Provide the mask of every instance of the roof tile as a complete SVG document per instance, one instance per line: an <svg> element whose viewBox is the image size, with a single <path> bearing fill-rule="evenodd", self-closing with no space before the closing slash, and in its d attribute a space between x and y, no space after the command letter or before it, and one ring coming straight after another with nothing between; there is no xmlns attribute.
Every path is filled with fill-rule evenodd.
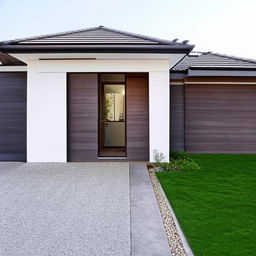
<svg viewBox="0 0 256 256"><path fill-rule="evenodd" d="M211 68L223 67L224 68L256 68L256 60L242 58L216 53L207 52L207 53L196 52L192 52L191 54L187 56L180 62L175 66L171 69L177 71L184 71L194 67Z"/></svg>

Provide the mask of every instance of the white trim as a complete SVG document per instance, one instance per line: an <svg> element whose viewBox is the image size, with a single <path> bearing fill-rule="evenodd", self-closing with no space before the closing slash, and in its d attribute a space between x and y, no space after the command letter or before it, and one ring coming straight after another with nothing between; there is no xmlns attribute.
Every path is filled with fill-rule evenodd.
<svg viewBox="0 0 256 256"><path fill-rule="evenodd" d="M234 66L231 65L227 66L229 65L217 66L218 65L210 66L211 65L207 66L193 65L189 67L192 68L201 68L205 69L210 68L223 68L221 69L226 68L224 69L229 68L231 68L235 70L236 69L255 69L256 67L256 66L252 66L254 65L250 66L249 65L247 66L236 66L232 65Z"/></svg>
<svg viewBox="0 0 256 256"><path fill-rule="evenodd" d="M174 85L184 85L184 82L172 82L171 80L170 84L171 86Z"/></svg>
<svg viewBox="0 0 256 256"><path fill-rule="evenodd" d="M1 66L0 64L0 72L26 72L27 70L27 66Z"/></svg>
<svg viewBox="0 0 256 256"><path fill-rule="evenodd" d="M75 60L71 61L71 60L60 61L56 60L32 61L28 62L28 66L37 66L37 73L54 73L77 72L141 72L160 71L169 72L169 61L167 60L107 60L101 60L95 59L97 60Z"/></svg>
<svg viewBox="0 0 256 256"><path fill-rule="evenodd" d="M209 84L216 85L214 84L218 85L216 84L225 85L256 85L256 82L186 82L185 80L185 84L189 85L192 84L200 84L205 85Z"/></svg>
<svg viewBox="0 0 256 256"><path fill-rule="evenodd" d="M156 54L149 53L145 54L137 53L41 53L25 54L15 53L10 55L26 63L33 61L37 61L42 58L53 59L52 61L57 58L77 59L78 62L80 58L85 58L101 60L121 60L119 61L128 60L168 60L169 62L169 69L170 69L186 55L184 54L179 54L181 53L173 54L164 54L154 53ZM60 62L59 60L58 63Z"/></svg>
<svg viewBox="0 0 256 256"><path fill-rule="evenodd" d="M187 77L199 77L197 76L204 77L210 76L219 77L256 77L256 69L254 70L247 69L239 70L216 70L218 69L212 70L203 70L205 69L191 70L189 68Z"/></svg>

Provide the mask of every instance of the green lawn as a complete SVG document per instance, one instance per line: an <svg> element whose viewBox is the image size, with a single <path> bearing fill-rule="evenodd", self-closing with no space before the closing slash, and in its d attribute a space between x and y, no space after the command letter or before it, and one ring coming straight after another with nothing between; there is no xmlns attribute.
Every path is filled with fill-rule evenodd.
<svg viewBox="0 0 256 256"><path fill-rule="evenodd" d="M201 166L201 171L189 172L173 172L157 173L157 176L175 212L181 226L190 244L195 255L200 255L209 256L216 255L221 256L228 255L251 256L256 255L256 155L202 155L191 155L191 157Z"/></svg>

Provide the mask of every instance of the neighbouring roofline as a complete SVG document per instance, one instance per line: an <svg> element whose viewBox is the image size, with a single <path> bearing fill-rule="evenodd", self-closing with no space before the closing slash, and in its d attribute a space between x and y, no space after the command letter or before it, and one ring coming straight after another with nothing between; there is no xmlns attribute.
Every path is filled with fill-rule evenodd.
<svg viewBox="0 0 256 256"><path fill-rule="evenodd" d="M0 52L0 67L5 66L26 66L26 64L19 60L15 58L14 57L2 52Z"/></svg>
<svg viewBox="0 0 256 256"><path fill-rule="evenodd" d="M251 59L247 58L242 58L224 54L208 52L191 52L190 54L186 56L183 60L176 64L171 70L171 72L183 71L196 70L249 70L247 71L252 70L252 71L256 70L256 60Z"/></svg>

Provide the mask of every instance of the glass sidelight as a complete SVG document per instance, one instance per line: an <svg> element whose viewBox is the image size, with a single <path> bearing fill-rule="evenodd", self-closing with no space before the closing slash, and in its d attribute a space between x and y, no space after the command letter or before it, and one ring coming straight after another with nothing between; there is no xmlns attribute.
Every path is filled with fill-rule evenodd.
<svg viewBox="0 0 256 256"><path fill-rule="evenodd" d="M126 156L126 102L125 87L125 83L113 82L109 82L101 81L100 86L100 130L99 137L100 143L99 152L99 156Z"/></svg>

